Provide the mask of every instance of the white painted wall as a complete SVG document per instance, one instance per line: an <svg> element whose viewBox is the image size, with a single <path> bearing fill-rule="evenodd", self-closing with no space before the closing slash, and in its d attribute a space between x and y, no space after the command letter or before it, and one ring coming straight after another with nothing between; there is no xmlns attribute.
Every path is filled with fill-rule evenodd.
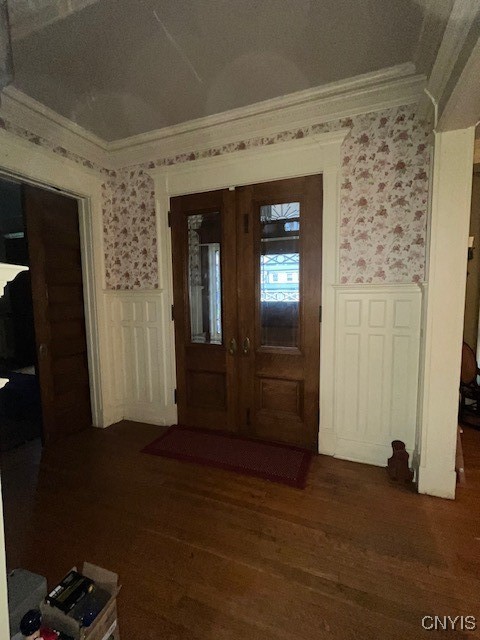
<svg viewBox="0 0 480 640"><path fill-rule="evenodd" d="M471 194L474 139L474 127L466 129L435 134L434 167L431 208L431 229L429 263L429 280L426 302L424 348L425 354L419 441L419 454L420 462L418 484L420 492L447 498L454 498L456 485L455 462L458 402L463 325Z"/></svg>

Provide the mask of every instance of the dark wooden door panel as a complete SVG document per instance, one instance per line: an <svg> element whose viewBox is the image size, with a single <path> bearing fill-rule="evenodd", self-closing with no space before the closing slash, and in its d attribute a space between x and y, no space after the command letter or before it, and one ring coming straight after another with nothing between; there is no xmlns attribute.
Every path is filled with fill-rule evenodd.
<svg viewBox="0 0 480 640"><path fill-rule="evenodd" d="M237 397L235 359L228 351L232 340L237 340L236 309L236 263L235 208L234 194L227 190L172 198L171 203L174 286L175 339L177 362L177 392L178 418L180 423L208 428L235 431L237 427L236 418Z"/></svg>
<svg viewBox="0 0 480 640"><path fill-rule="evenodd" d="M243 267L240 275L239 292L241 299L239 318L241 341L247 348L242 351L240 366L241 374L241 389L239 407L239 422L245 433L253 437L286 442L317 450L319 391L319 308L321 301L321 262L322 184L321 176L305 177L237 188L237 201L244 218L238 222L239 251Z"/></svg>
<svg viewBox="0 0 480 640"><path fill-rule="evenodd" d="M38 351L38 363L43 415L44 442L52 442L67 434L92 425L82 277L81 248L79 230L77 201L62 195L24 184L23 202L29 250L36 339Z"/></svg>
<svg viewBox="0 0 480 640"><path fill-rule="evenodd" d="M58 269L53 266L53 268L49 269L48 275L48 279L51 287L58 285L66 285L71 286L76 284L82 287L82 272L78 265L77 265L70 269L66 265L63 269Z"/></svg>
<svg viewBox="0 0 480 640"><path fill-rule="evenodd" d="M57 305L62 306L83 303L83 289L81 283L70 283L72 282L60 284L50 283L47 290L50 307L53 308Z"/></svg>

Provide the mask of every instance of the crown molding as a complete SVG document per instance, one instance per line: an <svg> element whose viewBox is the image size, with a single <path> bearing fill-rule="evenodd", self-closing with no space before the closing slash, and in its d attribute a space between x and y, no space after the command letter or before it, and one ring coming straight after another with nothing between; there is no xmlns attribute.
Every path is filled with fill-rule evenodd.
<svg viewBox="0 0 480 640"><path fill-rule="evenodd" d="M249 139L269 136L285 131L406 104L416 103L420 99L426 80L424 76L415 74L415 68L411 62L359 76L244 107L116 141L106 144L112 166L116 168L145 163L158 158L173 157L178 154L206 150L216 146Z"/></svg>
<svg viewBox="0 0 480 640"><path fill-rule="evenodd" d="M104 140L13 87L7 87L2 93L0 116L12 123L52 142L104 168L118 169L194 151L198 152L226 144L254 138L271 136L284 131L292 130L371 112L419 102L425 85L425 76L416 74L414 64L407 63L333 83L214 115L131 137L110 142Z"/></svg>
<svg viewBox="0 0 480 640"><path fill-rule="evenodd" d="M11 123L70 151L102 167L110 168L106 143L100 138L69 119L59 114L12 86L7 86L1 94L0 116Z"/></svg>

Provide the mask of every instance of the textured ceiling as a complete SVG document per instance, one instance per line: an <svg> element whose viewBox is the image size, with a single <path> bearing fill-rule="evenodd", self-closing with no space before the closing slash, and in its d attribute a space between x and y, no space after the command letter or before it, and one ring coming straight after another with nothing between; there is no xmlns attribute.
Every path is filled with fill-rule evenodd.
<svg viewBox="0 0 480 640"><path fill-rule="evenodd" d="M113 140L193 119L413 60L423 17L421 0L100 0L92 2L79 1L76 10L34 29L23 29L27 35L14 37L15 87L107 140Z"/></svg>

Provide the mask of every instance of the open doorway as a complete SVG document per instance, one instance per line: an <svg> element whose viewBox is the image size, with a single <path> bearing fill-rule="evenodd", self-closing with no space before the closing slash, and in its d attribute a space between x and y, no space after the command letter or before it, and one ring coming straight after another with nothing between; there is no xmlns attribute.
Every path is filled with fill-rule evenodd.
<svg viewBox="0 0 480 640"><path fill-rule="evenodd" d="M18 273L5 285L4 294L0 299L0 446L2 452L9 451L22 444L41 437L42 431L42 416L35 339L35 334L29 257L22 202L22 187L19 183L0 179L0 263L18 266Z"/></svg>
<svg viewBox="0 0 480 640"><path fill-rule="evenodd" d="M466 288L462 358L460 411L459 420L459 436L457 450L457 474L460 482L466 482L468 477L469 461L473 461L473 467L479 466L477 461L479 457L478 444L479 438L473 433L480 430L480 376L478 376L478 364L480 360L480 164L473 164L471 213L470 222Z"/></svg>
<svg viewBox="0 0 480 640"><path fill-rule="evenodd" d="M50 442L92 425L83 282L81 246L77 200L57 192L10 180L0 179L0 263L10 270L3 296L0 300L0 373L2 388L0 394L3 421L0 426L2 449L9 449L41 435L44 442Z"/></svg>

